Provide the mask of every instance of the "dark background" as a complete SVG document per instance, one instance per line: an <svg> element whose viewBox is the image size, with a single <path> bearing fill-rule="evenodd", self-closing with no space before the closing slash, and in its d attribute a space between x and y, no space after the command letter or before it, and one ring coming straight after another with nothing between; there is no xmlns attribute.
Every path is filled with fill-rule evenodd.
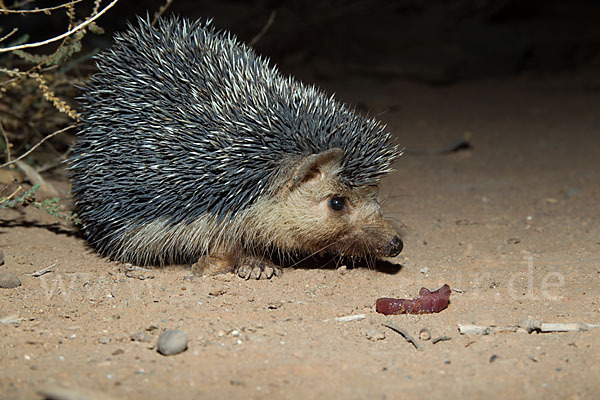
<svg viewBox="0 0 600 400"><path fill-rule="evenodd" d="M194 1L174 0L164 15L176 14L191 18L212 18L216 28L229 30L247 43L265 26L271 13L275 12L274 22L255 46L258 52L272 59L286 73L297 73L304 80L322 81L350 74L367 74L373 76L396 77L434 84L449 84L460 81L493 77L509 77L524 73L545 74L600 70L600 0L403 0L395 1L383 0L365 1L357 0L323 1L242 0ZM108 33L103 36L87 35L84 41L84 50L109 47L113 31L126 29L127 21L133 21L136 15L154 14L164 1L121 1L97 21ZM19 26L19 33L30 33L29 41L45 39L66 31L66 18L63 11L54 11L51 16L38 15L1 17L5 33L13 26ZM85 1L76 6L79 19L88 16L93 2ZM41 7L62 2L31 3Z"/></svg>

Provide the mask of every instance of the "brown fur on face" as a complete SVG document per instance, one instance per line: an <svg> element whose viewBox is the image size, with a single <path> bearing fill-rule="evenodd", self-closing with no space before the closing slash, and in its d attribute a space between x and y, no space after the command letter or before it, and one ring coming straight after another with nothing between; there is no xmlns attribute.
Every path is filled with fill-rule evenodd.
<svg viewBox="0 0 600 400"><path fill-rule="evenodd" d="M273 197L252 207L248 220L248 232L253 232L252 236L247 239L249 243L271 246L285 251L300 251L314 253L325 252L355 256L387 256L389 245L397 236L396 232L384 219L380 209L378 194L378 187L373 186L354 188L350 188L341 184L338 179L339 163L343 154L341 150L336 149L309 157L296 168L292 176ZM340 210L336 210L331 207L331 199L343 199L344 207Z"/></svg>

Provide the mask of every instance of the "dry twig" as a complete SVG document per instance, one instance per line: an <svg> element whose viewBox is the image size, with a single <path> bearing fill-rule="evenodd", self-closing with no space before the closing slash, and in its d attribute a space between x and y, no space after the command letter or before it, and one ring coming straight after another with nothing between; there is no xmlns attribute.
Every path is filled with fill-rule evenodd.
<svg viewBox="0 0 600 400"><path fill-rule="evenodd" d="M75 125L69 125L69 126L54 132L46 136L27 151L17 158L0 165L0 168L2 168L15 163L16 162L21 160L26 157L30 154L38 147L44 142L52 137L57 135L70 129L75 127Z"/></svg>
<svg viewBox="0 0 600 400"><path fill-rule="evenodd" d="M265 34L274 22L276 16L276 12L274 9L271 13L267 22L258 34L253 37L248 44L252 48Z"/></svg>
<svg viewBox="0 0 600 400"><path fill-rule="evenodd" d="M166 0L166 2L164 5L160 6L159 10L155 13L153 20L151 23L152 26L155 26L156 22L157 22L159 17L163 15L165 11L166 11L173 1L174 0Z"/></svg>
<svg viewBox="0 0 600 400"><path fill-rule="evenodd" d="M40 42L30 43L18 45L2 48L0 48L0 53L29 48L42 46L62 39L71 35L77 31L82 29L101 16L118 2L118 0L114 0L109 4L97 14L74 27L68 31L58 36Z"/></svg>
<svg viewBox="0 0 600 400"><path fill-rule="evenodd" d="M486 335L494 333L509 332L525 332L529 333L536 332L546 333L555 332L569 332L586 331L591 329L600 327L600 324L574 323L543 323L540 321L528 318L516 325L508 326L484 325L467 325L459 324L458 327L460 334L475 334Z"/></svg>
<svg viewBox="0 0 600 400"><path fill-rule="evenodd" d="M10 13L18 14L33 13L37 13L42 12L48 14L52 11L62 8L66 7L70 7L75 4L80 2L84 0L72 0L70 2L52 7L41 8L27 9L9 9L4 7L0 8L0 13L3 14L12 14Z"/></svg>
<svg viewBox="0 0 600 400"><path fill-rule="evenodd" d="M405 330L401 328L399 328L394 325L387 323L382 323L382 325L400 334L419 351L423 351L423 349L409 333Z"/></svg>
<svg viewBox="0 0 600 400"><path fill-rule="evenodd" d="M0 131L3 137L4 142L6 147L6 158L7 162L11 162L10 142L9 141L3 126L2 122L0 120Z"/></svg>

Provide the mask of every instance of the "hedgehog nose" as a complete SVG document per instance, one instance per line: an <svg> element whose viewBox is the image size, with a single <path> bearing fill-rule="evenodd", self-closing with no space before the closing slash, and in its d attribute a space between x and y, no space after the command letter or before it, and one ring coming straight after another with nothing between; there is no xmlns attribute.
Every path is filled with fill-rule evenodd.
<svg viewBox="0 0 600 400"><path fill-rule="evenodd" d="M403 248L403 243L401 239L397 236L394 236L390 242L386 247L382 255L385 257L395 257L400 254Z"/></svg>

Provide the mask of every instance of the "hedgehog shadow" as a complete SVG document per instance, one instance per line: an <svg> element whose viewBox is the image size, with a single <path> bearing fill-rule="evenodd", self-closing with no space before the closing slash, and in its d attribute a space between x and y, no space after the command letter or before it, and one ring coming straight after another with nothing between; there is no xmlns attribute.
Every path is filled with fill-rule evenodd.
<svg viewBox="0 0 600 400"><path fill-rule="evenodd" d="M338 255L288 255L285 257L280 257L276 256L270 257L272 261L284 268L296 269L325 270L335 270L345 265L349 269L369 269L391 275L397 274L404 266L383 260L368 260L363 258L349 257L341 257Z"/></svg>
<svg viewBox="0 0 600 400"><path fill-rule="evenodd" d="M86 239L80 229L66 227L58 222L56 223L47 224L36 222L29 221L22 219L15 219L13 220L8 220L0 221L0 228L14 228L18 227L27 228L38 228L47 230L55 234L60 235L82 239ZM7 232L0 231L0 234L3 234Z"/></svg>

